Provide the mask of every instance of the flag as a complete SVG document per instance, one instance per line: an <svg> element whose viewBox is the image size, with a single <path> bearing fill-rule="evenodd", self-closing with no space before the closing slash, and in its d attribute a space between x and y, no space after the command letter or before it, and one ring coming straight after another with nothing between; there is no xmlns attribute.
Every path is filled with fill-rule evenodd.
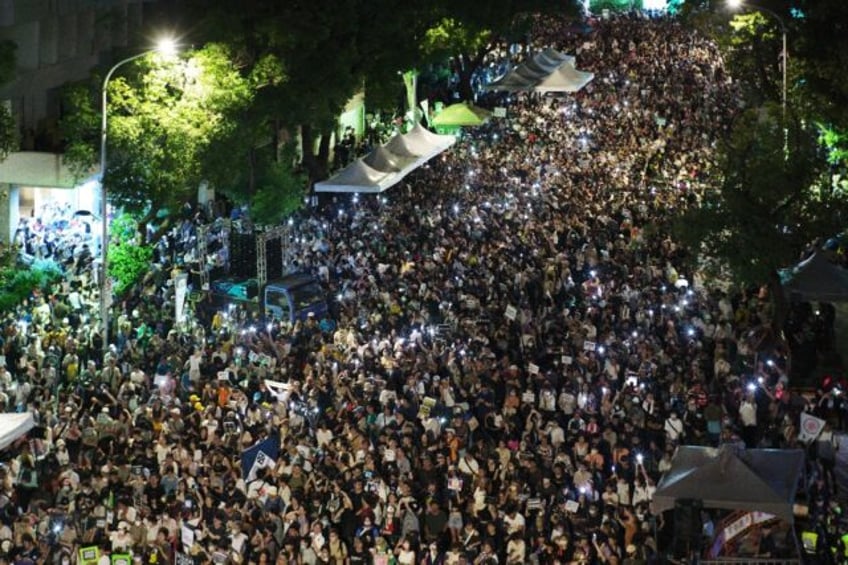
<svg viewBox="0 0 848 565"><path fill-rule="evenodd" d="M254 480L258 471L264 468L274 468L279 455L280 444L278 436L272 436L257 443L243 452L241 457L243 476L246 482Z"/></svg>
<svg viewBox="0 0 848 565"><path fill-rule="evenodd" d="M799 440L804 443L809 443L816 440L824 427L825 421L807 413L802 413L800 419L800 429L798 437Z"/></svg>

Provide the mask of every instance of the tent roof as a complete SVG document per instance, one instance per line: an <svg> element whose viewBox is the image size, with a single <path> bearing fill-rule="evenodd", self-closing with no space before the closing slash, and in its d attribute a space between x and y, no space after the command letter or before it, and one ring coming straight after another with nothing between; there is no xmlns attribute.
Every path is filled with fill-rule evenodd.
<svg viewBox="0 0 848 565"><path fill-rule="evenodd" d="M447 107L432 119L433 126L477 126L486 123L491 116L491 112L487 110L465 102L460 102Z"/></svg>
<svg viewBox="0 0 848 565"><path fill-rule="evenodd" d="M787 280L783 284L785 292L790 296L799 296L801 300L808 301L841 302L848 301L848 270L831 263L824 252L819 251L790 269L785 269L782 273Z"/></svg>
<svg viewBox="0 0 848 565"><path fill-rule="evenodd" d="M767 512L788 521L793 521L793 506L795 499L797 483L804 464L804 454L802 450L738 449L730 445L726 445L719 449L695 446L680 446L672 459L672 468L662 477L653 498L652 509L657 513L674 508L675 502L684 499L695 499L701 501L704 507L750 511Z"/></svg>
<svg viewBox="0 0 848 565"><path fill-rule="evenodd" d="M549 48L537 53L528 60L521 63L493 82L486 86L486 90L493 90L513 92L523 91L546 92L577 92L593 79L594 74L577 70L574 66L576 58Z"/></svg>
<svg viewBox="0 0 848 565"><path fill-rule="evenodd" d="M393 136L384 146L377 148L365 157L356 161L329 179L315 184L315 192L339 192L378 193L386 190L401 180L408 174L451 146L456 140L454 136L434 134L419 124L406 134Z"/></svg>
<svg viewBox="0 0 848 565"><path fill-rule="evenodd" d="M0 449L4 449L16 440L21 437L34 427L33 413L27 412L25 413L6 413L0 414Z"/></svg>
<svg viewBox="0 0 848 565"><path fill-rule="evenodd" d="M534 89L538 92L577 92L587 85L594 77L594 73L577 70L572 63L565 63L559 67L552 73L540 81Z"/></svg>
<svg viewBox="0 0 848 565"><path fill-rule="evenodd" d="M403 157L390 152L389 150L382 146L379 146L362 159L368 166L378 171L395 173L400 171L414 159Z"/></svg>
<svg viewBox="0 0 848 565"><path fill-rule="evenodd" d="M362 159L358 159L326 181L316 184L316 191L335 192L380 192L392 184L390 181L391 173L373 169L365 163ZM321 184L321 190L318 189Z"/></svg>

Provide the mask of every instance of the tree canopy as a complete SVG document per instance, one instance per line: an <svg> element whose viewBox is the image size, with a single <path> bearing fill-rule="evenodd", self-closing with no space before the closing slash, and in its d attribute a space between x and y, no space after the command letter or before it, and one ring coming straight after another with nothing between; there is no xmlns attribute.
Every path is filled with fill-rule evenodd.
<svg viewBox="0 0 848 565"><path fill-rule="evenodd" d="M244 133L240 118L249 108L258 88L270 81L269 76L281 72L266 60L246 74L234 65L229 48L220 44L209 44L178 59L166 60L154 53L126 67L126 73L112 78L108 85L108 160L104 178L111 200L126 210L140 214L154 214L162 210L173 209L194 198L199 183L207 177L203 167L212 145ZM98 79L87 85L78 85L67 94L66 100L71 109L61 124L69 140L66 155L75 167L85 169L95 162L100 115L95 109ZM230 166L238 162L239 151L230 152Z"/></svg>
<svg viewBox="0 0 848 565"><path fill-rule="evenodd" d="M0 159L5 158L9 153L17 148L18 138L16 134L16 124L9 110L4 106L0 106ZM0 84L5 84L14 78L16 66L16 55L17 45L13 42L8 40L4 40L0 42Z"/></svg>
<svg viewBox="0 0 848 565"><path fill-rule="evenodd" d="M841 73L836 70L845 56L841 50L817 46L828 42L817 18L842 10L836 0L816 1L818 14L790 10L788 2L772 2L765 6L775 14L751 11L733 16L716 10L714 3L703 3L712 10L696 12L723 48L730 73L739 82L744 104L727 136L718 143L720 164L713 188L698 205L679 218L676 232L697 254L709 256L728 268L738 282L748 284L771 284L774 298L780 299L778 269L795 264L812 244L844 231L848 214L848 193L845 181L845 160L834 159L825 142L840 146L840 134L848 125L844 109L830 105L847 92ZM781 29L776 16L782 19L787 28L789 59L788 101L785 122L780 109L781 88L780 73Z"/></svg>

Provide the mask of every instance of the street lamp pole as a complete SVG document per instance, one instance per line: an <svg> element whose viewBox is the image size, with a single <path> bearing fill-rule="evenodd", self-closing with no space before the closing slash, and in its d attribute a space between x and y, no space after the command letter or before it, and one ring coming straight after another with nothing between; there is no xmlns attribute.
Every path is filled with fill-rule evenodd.
<svg viewBox="0 0 848 565"><path fill-rule="evenodd" d="M100 153L101 197L101 221L102 225L101 244L100 308L102 339L102 349L104 361L109 347L109 306L111 290L108 280L108 248L109 236L108 207L107 200L108 192L105 180L107 161L108 92L108 84L115 71L123 65L155 52L173 52L175 48L174 43L169 40L163 40L157 47L123 59L110 68L103 81L101 91L101 130Z"/></svg>

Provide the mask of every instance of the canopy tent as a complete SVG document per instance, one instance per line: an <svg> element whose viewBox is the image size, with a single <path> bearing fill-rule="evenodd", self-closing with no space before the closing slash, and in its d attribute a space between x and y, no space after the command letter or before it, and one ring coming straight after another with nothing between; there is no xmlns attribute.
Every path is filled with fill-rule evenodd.
<svg viewBox="0 0 848 565"><path fill-rule="evenodd" d="M540 81L535 88L536 92L544 93L553 92L565 92L569 93L578 92L588 84L594 77L594 73L577 70L572 63L565 63L558 68L552 73Z"/></svg>
<svg viewBox="0 0 848 565"><path fill-rule="evenodd" d="M315 184L316 192L381 192L394 184L392 180L393 173L376 170L365 164L364 159L358 159L326 181Z"/></svg>
<svg viewBox="0 0 848 565"><path fill-rule="evenodd" d="M798 481L803 469L804 455L803 450L743 449L728 444L719 449L696 446L680 446L672 459L672 468L663 476L658 485L651 504L653 512L660 513L674 508L676 500L699 500L705 508L766 512L790 522L794 519L793 509Z"/></svg>
<svg viewBox="0 0 848 565"><path fill-rule="evenodd" d="M575 68L575 58L549 48L537 53L532 57L513 68L504 75L485 87L488 90L512 92L577 92L592 80L594 75L588 72L580 71Z"/></svg>
<svg viewBox="0 0 848 565"><path fill-rule="evenodd" d="M490 111L465 102L461 102L449 106L433 118L432 123L435 127L477 126L485 124L491 116Z"/></svg>
<svg viewBox="0 0 848 565"><path fill-rule="evenodd" d="M0 414L0 449L4 449L26 433L34 427L33 413L27 412L25 413L6 413Z"/></svg>
<svg viewBox="0 0 848 565"><path fill-rule="evenodd" d="M395 173L400 171L413 162L414 158L397 155L391 152L383 146L379 146L361 160L370 167L379 171L390 172Z"/></svg>
<svg viewBox="0 0 848 565"><path fill-rule="evenodd" d="M848 270L831 263L827 258L825 252L819 251L795 266L781 271L781 276L785 293L792 299L803 301L841 302L848 301Z"/></svg>
<svg viewBox="0 0 848 565"><path fill-rule="evenodd" d="M315 184L315 192L377 193L383 192L401 180L408 174L451 146L456 140L454 136L434 134L419 124L406 134L397 134L384 145L375 149L365 157L358 159L329 179Z"/></svg>

